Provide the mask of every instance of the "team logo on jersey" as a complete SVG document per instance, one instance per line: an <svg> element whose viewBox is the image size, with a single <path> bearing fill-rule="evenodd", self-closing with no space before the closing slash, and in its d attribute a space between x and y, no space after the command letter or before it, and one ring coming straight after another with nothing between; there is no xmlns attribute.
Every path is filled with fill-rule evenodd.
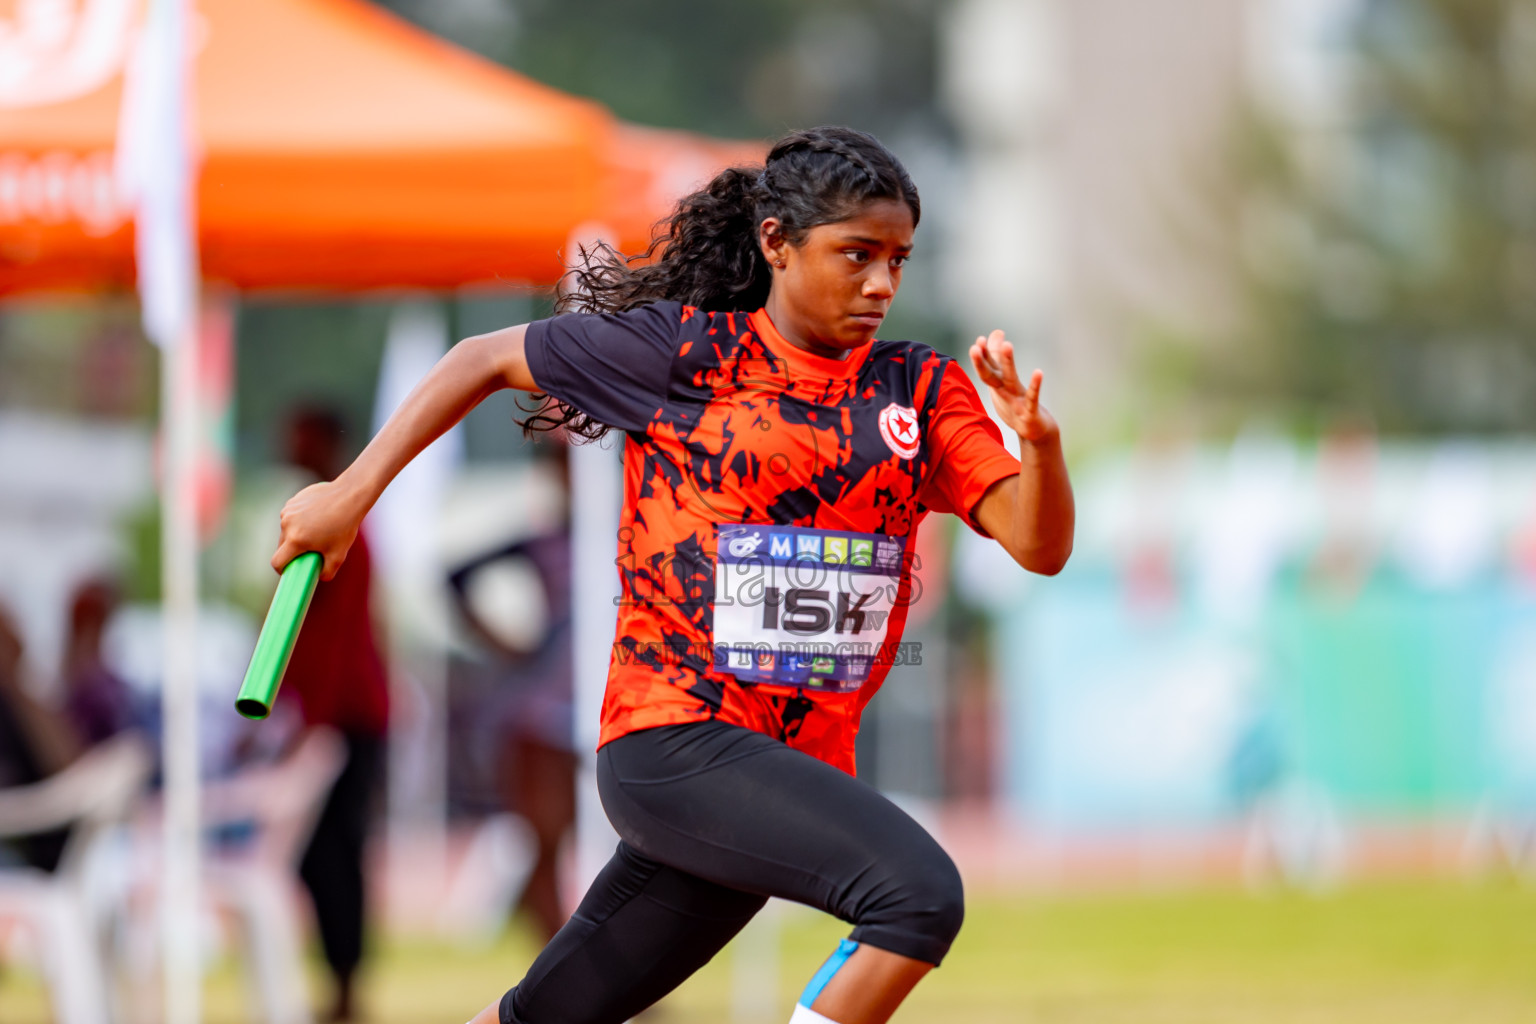
<svg viewBox="0 0 1536 1024"><path fill-rule="evenodd" d="M749 536L735 538L728 543L728 550L731 556L739 558L744 558L753 554L763 542L763 534L755 532Z"/></svg>
<svg viewBox="0 0 1536 1024"><path fill-rule="evenodd" d="M896 455L905 460L913 459L920 451L920 432L917 412L914 408L892 403L880 412L878 423L881 435L886 444Z"/></svg>

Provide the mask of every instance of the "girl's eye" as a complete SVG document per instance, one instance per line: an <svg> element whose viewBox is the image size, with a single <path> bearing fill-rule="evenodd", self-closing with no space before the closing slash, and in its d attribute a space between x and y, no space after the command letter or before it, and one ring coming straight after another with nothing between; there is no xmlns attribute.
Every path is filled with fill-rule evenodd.
<svg viewBox="0 0 1536 1024"><path fill-rule="evenodd" d="M910 258L909 254L892 257L891 264L894 268L902 268Z"/></svg>
<svg viewBox="0 0 1536 1024"><path fill-rule="evenodd" d="M853 263L862 264L869 262L869 253L863 250L845 250L845 254Z"/></svg>

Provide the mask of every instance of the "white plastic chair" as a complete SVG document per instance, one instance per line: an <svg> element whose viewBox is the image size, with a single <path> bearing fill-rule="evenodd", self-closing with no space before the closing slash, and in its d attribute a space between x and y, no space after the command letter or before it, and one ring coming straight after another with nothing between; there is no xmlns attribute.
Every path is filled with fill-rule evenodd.
<svg viewBox="0 0 1536 1024"><path fill-rule="evenodd" d="M292 752L275 764L249 769L205 786L203 820L206 828L247 825L253 829L250 841L233 850L210 850L205 863L206 891L211 904L239 919L249 959L249 979L269 1024L311 1024L312 1014L303 967L302 933L295 909L293 884L301 858L327 796L346 759L342 738L331 730L317 729L308 731Z"/></svg>
<svg viewBox="0 0 1536 1024"><path fill-rule="evenodd" d="M40 782L0 791L0 836L26 835L71 827L58 869L51 873L25 867L0 869L0 918L13 920L35 933L41 950L56 1019L74 1024L107 1024L111 1020L108 975L104 954L103 926L112 908L113 896L95 891L90 874L94 859L126 821L151 769L151 755L145 740L136 734L123 734L90 749L69 767Z"/></svg>

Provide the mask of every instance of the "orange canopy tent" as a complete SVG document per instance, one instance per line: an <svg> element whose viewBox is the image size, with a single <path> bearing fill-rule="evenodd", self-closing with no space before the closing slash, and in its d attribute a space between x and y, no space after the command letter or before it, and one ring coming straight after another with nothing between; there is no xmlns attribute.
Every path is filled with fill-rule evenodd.
<svg viewBox="0 0 1536 1024"><path fill-rule="evenodd" d="M199 244L203 279L239 289L435 288L498 282L553 282L574 229L603 234L634 251L679 195L725 164L761 158L761 147L621 125L600 105L560 93L433 38L360 0L198 0L194 30ZM113 159L126 57L141 0L76 0L73 24L28 48L25 31L0 39L0 112L0 297L39 290L127 287L134 281L131 217L116 193Z"/></svg>

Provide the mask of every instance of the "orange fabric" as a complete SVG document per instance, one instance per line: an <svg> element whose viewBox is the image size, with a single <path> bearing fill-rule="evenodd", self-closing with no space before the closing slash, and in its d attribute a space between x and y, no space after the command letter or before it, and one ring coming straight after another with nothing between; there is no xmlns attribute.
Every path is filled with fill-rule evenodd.
<svg viewBox="0 0 1536 1024"><path fill-rule="evenodd" d="M667 212L648 182L674 179L665 171L626 181L636 164L666 154L666 145L707 147L680 133L622 132L603 107L556 91L439 41L361 0L197 0L196 116L202 156L199 189L200 252L204 278L243 289L433 287L556 280L573 227L590 222L650 223ZM0 95L0 297L40 289L127 287L133 282L132 232L113 186L111 165L122 87L120 68L85 96L24 107Z"/></svg>
<svg viewBox="0 0 1536 1024"><path fill-rule="evenodd" d="M650 244L655 223L670 214L679 198L704 186L722 167L763 164L767 148L754 142L716 140L686 132L618 124L607 147L601 224L615 234L617 247L628 253L640 253Z"/></svg>

